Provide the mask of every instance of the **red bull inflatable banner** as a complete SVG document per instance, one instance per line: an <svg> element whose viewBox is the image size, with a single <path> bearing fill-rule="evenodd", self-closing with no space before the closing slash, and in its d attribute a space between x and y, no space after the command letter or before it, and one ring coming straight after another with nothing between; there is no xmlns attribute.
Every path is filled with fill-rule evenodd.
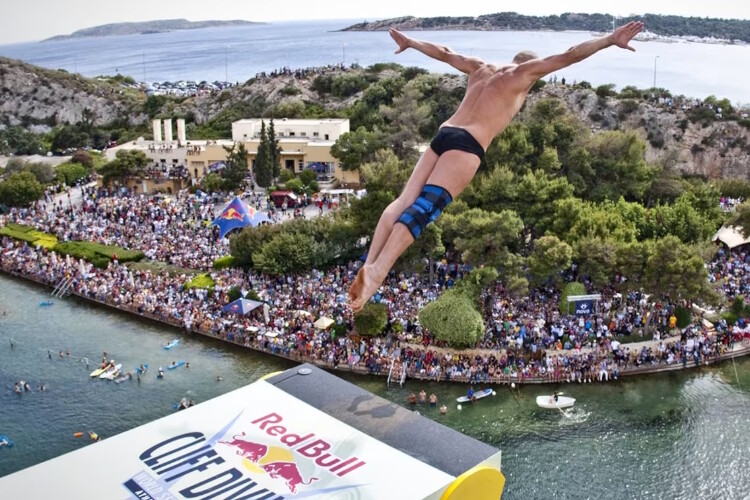
<svg viewBox="0 0 750 500"><path fill-rule="evenodd" d="M0 479L3 498L92 498L158 500L196 499L203 500L271 500L312 498L321 499L438 499L455 477L395 449L305 403L267 382L261 381L137 428Z"/></svg>

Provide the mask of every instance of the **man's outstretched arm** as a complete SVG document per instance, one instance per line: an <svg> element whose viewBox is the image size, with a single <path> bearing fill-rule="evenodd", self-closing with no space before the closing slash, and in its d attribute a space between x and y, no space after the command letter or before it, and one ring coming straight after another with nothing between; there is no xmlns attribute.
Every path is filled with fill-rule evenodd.
<svg viewBox="0 0 750 500"><path fill-rule="evenodd" d="M417 50L434 59L447 63L463 73L470 74L484 63L479 58L469 57L454 52L447 47L428 42L416 40L408 37L396 30L392 28L388 31L399 47L395 53L397 54L409 48Z"/></svg>
<svg viewBox="0 0 750 500"><path fill-rule="evenodd" d="M643 22L630 22L618 28L611 34L605 37L588 41L570 48L567 52L540 59L534 59L519 65L518 69L529 75L531 83L544 76L581 61L601 50L611 46L615 46L633 51L636 51L629 43L643 28Z"/></svg>

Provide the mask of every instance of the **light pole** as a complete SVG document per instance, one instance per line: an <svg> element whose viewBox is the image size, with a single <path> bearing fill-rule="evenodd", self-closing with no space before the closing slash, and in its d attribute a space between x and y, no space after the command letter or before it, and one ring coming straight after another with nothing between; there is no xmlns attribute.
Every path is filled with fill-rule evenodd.
<svg viewBox="0 0 750 500"><path fill-rule="evenodd" d="M228 51L229 45L228 45L224 47L225 55L225 82L228 82Z"/></svg>
<svg viewBox="0 0 750 500"><path fill-rule="evenodd" d="M654 67L653 84L653 88L656 89L656 75L657 61L659 57L659 55L656 55L654 61Z"/></svg>

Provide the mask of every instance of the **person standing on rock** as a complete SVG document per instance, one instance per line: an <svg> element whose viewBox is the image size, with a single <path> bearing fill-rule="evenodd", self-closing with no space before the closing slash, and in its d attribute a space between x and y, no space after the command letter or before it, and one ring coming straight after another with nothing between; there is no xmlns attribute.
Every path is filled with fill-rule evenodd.
<svg viewBox="0 0 750 500"><path fill-rule="evenodd" d="M384 210L374 233L365 263L358 273L349 290L350 306L357 313L375 293L399 256L464 188L472 179L488 146L495 136L502 132L521 108L531 87L538 79L583 60L603 49L613 46L635 51L628 43L643 29L643 22L629 22L607 36L582 43L563 53L543 58L530 51L517 53L511 64L497 65L486 63L479 59L458 54L446 47L410 38L392 28L389 33L398 46L397 54L411 48L450 65L469 76L466 93L457 111L444 123L414 169L401 195Z"/></svg>

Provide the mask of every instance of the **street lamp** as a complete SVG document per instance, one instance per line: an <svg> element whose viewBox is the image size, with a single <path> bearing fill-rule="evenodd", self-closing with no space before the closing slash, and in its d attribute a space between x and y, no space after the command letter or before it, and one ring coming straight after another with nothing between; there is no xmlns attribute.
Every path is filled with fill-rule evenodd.
<svg viewBox="0 0 750 500"><path fill-rule="evenodd" d="M226 45L224 49L225 55L225 83L228 82L228 51L229 45Z"/></svg>
<svg viewBox="0 0 750 500"><path fill-rule="evenodd" d="M654 61L654 67L653 84L653 88L656 89L656 73L657 61L659 57L659 55L656 55Z"/></svg>

